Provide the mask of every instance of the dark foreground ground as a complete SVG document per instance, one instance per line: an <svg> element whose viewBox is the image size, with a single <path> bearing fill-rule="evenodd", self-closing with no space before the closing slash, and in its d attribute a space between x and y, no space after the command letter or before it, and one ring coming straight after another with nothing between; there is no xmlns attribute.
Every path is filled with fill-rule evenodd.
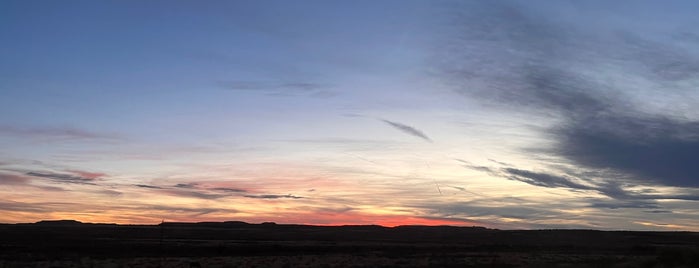
<svg viewBox="0 0 699 268"><path fill-rule="evenodd" d="M549 230L509 231L488 229L477 227L443 227L405 226L390 228L375 226L352 226L332 227L266 224L250 224L239 222L209 223L167 223L159 225L133 225L87 224L71 221L55 221L30 224L0 225L0 268L9 267L699 267L699 233L685 232L616 232L581 230Z"/></svg>

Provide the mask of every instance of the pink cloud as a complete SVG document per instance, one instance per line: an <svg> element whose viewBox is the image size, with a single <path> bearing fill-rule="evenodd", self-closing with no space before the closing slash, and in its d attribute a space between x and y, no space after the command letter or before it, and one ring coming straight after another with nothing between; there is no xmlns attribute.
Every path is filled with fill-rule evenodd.
<svg viewBox="0 0 699 268"><path fill-rule="evenodd" d="M66 171L87 179L93 180L98 178L107 176L107 174L99 172L91 172L76 170L66 170Z"/></svg>

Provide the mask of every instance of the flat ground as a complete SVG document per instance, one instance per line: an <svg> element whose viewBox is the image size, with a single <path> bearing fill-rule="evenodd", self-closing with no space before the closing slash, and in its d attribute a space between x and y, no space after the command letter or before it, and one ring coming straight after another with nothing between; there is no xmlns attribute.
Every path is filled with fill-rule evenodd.
<svg viewBox="0 0 699 268"><path fill-rule="evenodd" d="M578 230L541 230L519 231L496 230L477 227L449 227L405 226L390 228L375 226L352 226L330 227L296 225L250 224L239 222L209 223L167 223L159 225L133 225L87 224L71 221L56 221L31 224L18 224L0 225L0 267L699 267L699 233L685 232L637 232Z"/></svg>

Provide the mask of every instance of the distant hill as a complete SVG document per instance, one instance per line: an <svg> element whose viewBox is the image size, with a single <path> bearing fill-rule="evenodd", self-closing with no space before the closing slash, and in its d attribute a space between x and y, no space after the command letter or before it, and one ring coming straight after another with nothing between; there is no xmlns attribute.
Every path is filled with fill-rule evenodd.
<svg viewBox="0 0 699 268"><path fill-rule="evenodd" d="M82 225L83 223L79 221L75 220L43 220L35 223L36 225L40 225L69 226Z"/></svg>

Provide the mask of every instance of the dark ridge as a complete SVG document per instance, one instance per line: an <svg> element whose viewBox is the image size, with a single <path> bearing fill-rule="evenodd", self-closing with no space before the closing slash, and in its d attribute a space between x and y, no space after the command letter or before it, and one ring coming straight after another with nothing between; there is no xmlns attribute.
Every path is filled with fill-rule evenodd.
<svg viewBox="0 0 699 268"><path fill-rule="evenodd" d="M37 225L48 225L63 226L67 226L82 225L83 223L79 221L75 220L71 220L66 219L62 220L44 220L34 223Z"/></svg>
<svg viewBox="0 0 699 268"><path fill-rule="evenodd" d="M163 221L162 223L158 224L158 226L172 227L176 226L185 227L194 227L192 228L201 227L226 227L245 226L250 224L245 222L239 221L235 221L213 222L198 222L194 223L190 222L167 222Z"/></svg>

